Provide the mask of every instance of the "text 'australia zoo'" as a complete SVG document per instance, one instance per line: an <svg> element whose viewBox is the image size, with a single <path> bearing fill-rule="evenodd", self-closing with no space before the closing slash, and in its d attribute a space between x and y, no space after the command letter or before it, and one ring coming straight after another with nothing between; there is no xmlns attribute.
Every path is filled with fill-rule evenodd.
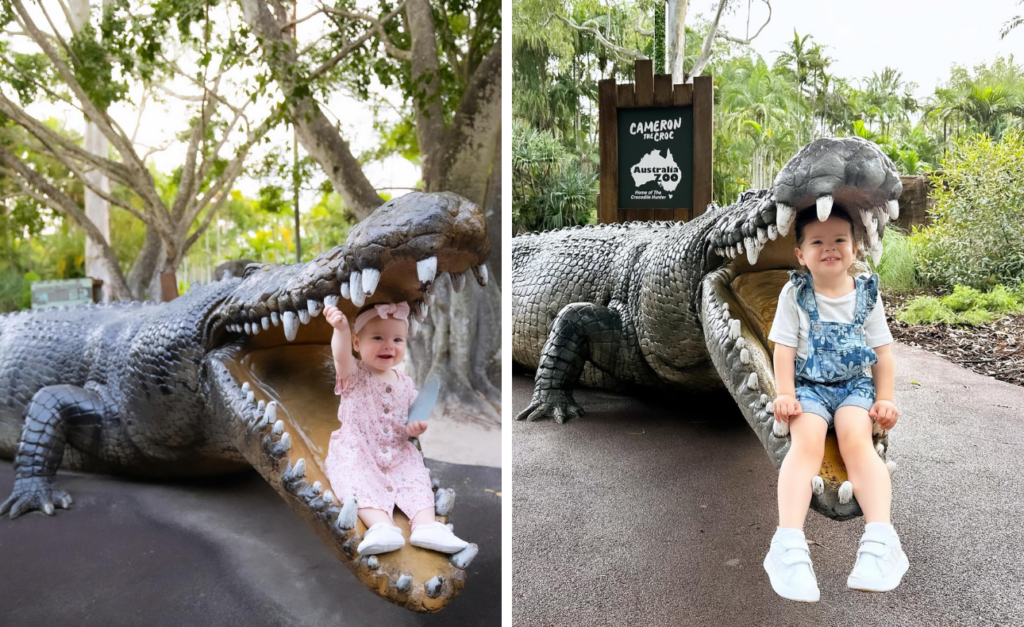
<svg viewBox="0 0 1024 627"><path fill-rule="evenodd" d="M630 125L630 135L643 134L643 139L657 141L669 140L674 138L674 130L678 130L682 125L682 117L674 119L660 120L641 122L635 122Z"/></svg>

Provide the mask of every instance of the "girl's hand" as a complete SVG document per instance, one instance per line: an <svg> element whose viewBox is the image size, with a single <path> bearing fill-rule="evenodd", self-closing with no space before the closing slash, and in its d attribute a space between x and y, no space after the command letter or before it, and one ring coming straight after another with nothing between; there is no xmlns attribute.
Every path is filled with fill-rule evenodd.
<svg viewBox="0 0 1024 627"><path fill-rule="evenodd" d="M348 322L346 317L342 311L335 306L327 305L324 310L324 314L325 318L332 327L340 331L343 330L348 330Z"/></svg>
<svg viewBox="0 0 1024 627"><path fill-rule="evenodd" d="M803 412L800 404L793 395L783 394L777 397L773 404L773 408L776 421L784 422L788 423L792 417L798 416Z"/></svg>
<svg viewBox="0 0 1024 627"><path fill-rule="evenodd" d="M873 418L882 429L891 429L897 421L899 413L892 401L882 400L875 402L869 411L869 417Z"/></svg>
<svg viewBox="0 0 1024 627"><path fill-rule="evenodd" d="M411 437L418 437L426 431L427 427L427 423L423 421L415 421L417 422L412 422L407 425L406 430L407 435Z"/></svg>

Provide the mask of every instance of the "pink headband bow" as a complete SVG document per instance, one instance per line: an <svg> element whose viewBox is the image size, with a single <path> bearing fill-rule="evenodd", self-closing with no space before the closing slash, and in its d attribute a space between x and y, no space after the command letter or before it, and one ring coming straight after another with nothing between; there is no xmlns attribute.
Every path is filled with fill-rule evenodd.
<svg viewBox="0 0 1024 627"><path fill-rule="evenodd" d="M356 334L371 320L377 317L387 320L389 315L394 319L403 320L408 324L408 317L410 313L410 305L405 301L398 303L383 303L375 305L373 309L365 311L357 316L354 326L354 330Z"/></svg>

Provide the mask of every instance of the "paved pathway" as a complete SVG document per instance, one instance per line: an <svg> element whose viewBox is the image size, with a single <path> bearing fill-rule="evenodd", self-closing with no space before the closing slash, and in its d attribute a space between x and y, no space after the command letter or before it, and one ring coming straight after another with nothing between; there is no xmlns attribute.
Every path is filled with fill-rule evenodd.
<svg viewBox="0 0 1024 627"><path fill-rule="evenodd" d="M1024 389L968 371L922 350L894 343L897 406L902 418L890 436L891 456L899 466L894 478L894 521L912 565L901 587L891 594L875 595L851 591L844 587L863 527L862 519L839 523L811 513L807 526L821 592L820 604L803 604L781 600L772 591L761 564L776 523L776 471L727 394L695 398L681 393L658 402L581 389L576 396L588 414L563 426L550 421L513 425L513 611L516 625L545 625L868 626L1024 625ZM519 375L514 380L513 415L528 404L533 381Z"/></svg>

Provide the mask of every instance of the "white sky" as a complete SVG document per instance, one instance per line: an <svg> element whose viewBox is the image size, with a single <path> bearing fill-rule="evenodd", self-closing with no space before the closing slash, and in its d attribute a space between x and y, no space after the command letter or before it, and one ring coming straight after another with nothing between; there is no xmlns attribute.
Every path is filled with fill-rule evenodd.
<svg viewBox="0 0 1024 627"><path fill-rule="evenodd" d="M947 78L953 63L970 67L983 62L990 62L998 56L1013 54L1019 63L1024 63L1024 24L1000 41L999 33L1004 23L1015 15L1024 14L1024 5L1019 5L1016 0L833 0L772 0L772 20L751 46L770 63L793 37L794 27L801 36L811 34L815 42L827 46L826 54L833 59L832 72L847 79L861 79L890 66L902 71L904 80L918 83L918 99L932 94L935 87ZM747 2L734 0L738 10L720 23L732 36L744 37L746 28ZM690 12L712 18L718 3L714 0L693 0ZM760 0L753 0L750 24L753 33L763 22L768 10Z"/></svg>

